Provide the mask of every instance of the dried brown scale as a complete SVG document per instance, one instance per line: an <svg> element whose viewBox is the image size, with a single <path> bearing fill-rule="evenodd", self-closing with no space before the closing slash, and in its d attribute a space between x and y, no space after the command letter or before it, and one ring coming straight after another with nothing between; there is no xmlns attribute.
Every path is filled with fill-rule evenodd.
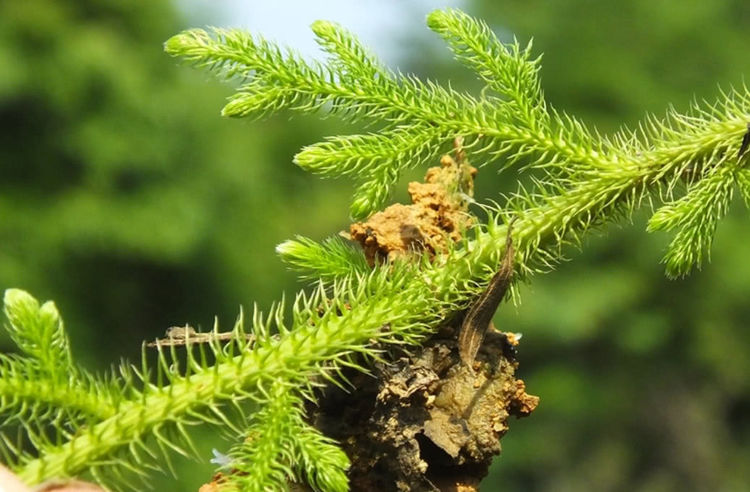
<svg viewBox="0 0 750 492"><path fill-rule="evenodd" d="M492 319L500 303L505 296L511 284L514 271L514 252L511 235L513 220L508 226L505 250L498 270L489 283L485 290L474 302L465 314L459 334L459 351L463 362L467 365L472 366L476 354L483 341L485 334L492 324Z"/></svg>

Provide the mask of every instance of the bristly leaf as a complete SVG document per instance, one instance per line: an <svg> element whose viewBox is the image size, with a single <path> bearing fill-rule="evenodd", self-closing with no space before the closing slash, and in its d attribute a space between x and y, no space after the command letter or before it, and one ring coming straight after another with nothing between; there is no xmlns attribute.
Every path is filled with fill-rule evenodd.
<svg viewBox="0 0 750 492"><path fill-rule="evenodd" d="M316 42L327 52L331 55L331 64L337 75L342 78L352 78L351 82L355 83L369 77L374 80L380 78L388 78L393 77L353 34L338 24L320 20L315 22L310 26L316 37Z"/></svg>
<svg viewBox="0 0 750 492"><path fill-rule="evenodd" d="M329 137L323 142L304 147L294 158L295 163L308 171L330 177L345 176L369 176L379 169L391 167L395 165L400 166L414 167L436 154L439 150L432 147L430 143L446 139L450 136L433 127L410 126L397 128L376 134Z"/></svg>
<svg viewBox="0 0 750 492"><path fill-rule="evenodd" d="M37 300L26 292L18 289L7 289L4 295L4 311L8 321L6 328L12 339L21 351L28 355L41 370L49 374L66 378L72 376L72 358L67 337L63 327L63 323L53 302L49 301L40 306Z"/></svg>
<svg viewBox="0 0 750 492"><path fill-rule="evenodd" d="M433 158L442 150L439 142L448 142L451 135L435 127L414 125L406 127L399 127L376 134L332 137L323 142L305 147L294 158L295 163L301 167L315 173L333 177L347 175L355 177L359 184L355 191L350 212L351 217L356 220L364 219L378 209L382 208L405 169L416 167Z"/></svg>
<svg viewBox="0 0 750 492"><path fill-rule="evenodd" d="M702 179L689 189L684 197L664 206L653 215L648 224L648 231L667 231L678 230L663 260L666 265L667 274L671 277L685 276L694 267L700 268L704 259L709 260L711 245L718 220L726 214L731 201L734 184L734 174L732 168L722 167L720 170Z"/></svg>
<svg viewBox="0 0 750 492"><path fill-rule="evenodd" d="M477 73L487 86L505 98L518 118L519 123L533 130L548 122L548 118L538 76L540 58L531 60L531 41L525 49L521 49L517 42L507 45L500 42L485 22L474 19L457 9L446 9L432 12L427 19L428 26L445 40L458 59Z"/></svg>
<svg viewBox="0 0 750 492"><path fill-rule="evenodd" d="M352 275L366 275L370 269L362 251L347 243L337 236L326 239L321 245L305 237L298 236L295 240L289 240L277 245L276 251L284 262L304 272L300 275L304 278L331 280Z"/></svg>
<svg viewBox="0 0 750 492"><path fill-rule="evenodd" d="M349 461L346 455L335 443L305 422L302 401L296 389L278 380L271 387L261 409L251 416L247 432L243 439L232 448L228 455L232 472L225 477L228 486L247 492L287 489L290 481L304 481L316 491L325 492L344 492L349 489L346 471L349 467Z"/></svg>

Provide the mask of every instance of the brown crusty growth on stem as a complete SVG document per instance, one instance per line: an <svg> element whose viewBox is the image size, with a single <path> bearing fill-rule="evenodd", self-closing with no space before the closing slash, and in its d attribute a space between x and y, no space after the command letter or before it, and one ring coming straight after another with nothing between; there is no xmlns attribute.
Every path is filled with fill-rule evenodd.
<svg viewBox="0 0 750 492"><path fill-rule="evenodd" d="M350 238L361 245L370 264L374 265L376 261L382 261L414 251L427 251L431 254L445 250L449 241L455 242L461 238L463 231L473 222L468 212L468 200L473 194L473 179L477 173L476 169L468 164L461 146L461 139L456 139L454 157L445 154L440 160L441 166L428 169L423 183L413 182L409 183L408 190L412 201L411 205L395 204L375 214L368 221L355 223L350 226Z"/></svg>
<svg viewBox="0 0 750 492"><path fill-rule="evenodd" d="M530 415L537 406L539 398L526 393L524 381L514 376L518 366L515 356L518 340L514 335L490 331L477 356L477 371L462 363L458 353L455 326L447 326L412 354L394 355L374 365L373 376L351 371L346 374L352 384L348 392L333 386L327 388L316 405L308 405L312 423L324 433L340 442L352 462L349 472L351 490L367 492L416 490L434 492L476 492L493 459L501 450L500 440L508 430L512 420Z"/></svg>

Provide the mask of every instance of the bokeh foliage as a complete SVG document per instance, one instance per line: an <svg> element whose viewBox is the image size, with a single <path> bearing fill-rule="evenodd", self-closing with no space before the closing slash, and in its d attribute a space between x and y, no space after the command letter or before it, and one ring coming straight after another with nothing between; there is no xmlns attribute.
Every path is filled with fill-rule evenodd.
<svg viewBox="0 0 750 492"><path fill-rule="evenodd" d="M0 249L0 288L21 287L56 301L65 314L74 350L92 365L104 365L122 355L135 355L142 339L160 335L167 326L187 321L208 326L213 313L231 319L238 303L265 303L297 288L272 255L275 244L298 233L321 238L344 226L350 192L345 183L330 183L298 172L290 157L304 145L336 132L329 121L275 118L256 125L220 119L216 110L229 91L163 55L160 43L184 27L172 6L163 2L85 1L72 3L41 1L0 3ZM750 431L749 330L750 263L746 254L750 231L746 210L738 206L719 226L711 263L685 280L667 281L659 264L668 237L645 233L645 219L608 230L569 255L574 260L522 290L522 304L516 309L506 305L495 320L500 328L524 333L520 359L529 390L543 399L532 418L514 424L503 442L505 451L486 483L487 490L674 490L741 489L750 485ZM750 5L740 1L573 1L475 2L465 10L488 21L507 40L514 34L523 42L534 36L536 52L544 52L543 88L551 102L606 131L637 122L647 110L662 113L668 103L684 110L693 96L715 99L717 84L738 83L750 70ZM468 85L464 71L405 45L403 68ZM490 198L509 185L495 176L490 165L479 174L478 193ZM196 489L187 476L173 490ZM408 38L429 35L424 27L416 25Z"/></svg>

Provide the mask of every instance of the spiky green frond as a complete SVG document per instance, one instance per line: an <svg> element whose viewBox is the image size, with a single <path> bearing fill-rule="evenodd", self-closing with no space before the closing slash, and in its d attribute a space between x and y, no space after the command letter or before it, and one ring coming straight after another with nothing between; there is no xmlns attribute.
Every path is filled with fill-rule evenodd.
<svg viewBox="0 0 750 492"><path fill-rule="evenodd" d="M349 459L334 440L328 438L315 428L303 422L298 428L299 432L296 437L298 456L298 480L303 478L313 489L323 492L340 492L348 490L348 479L345 472L349 467Z"/></svg>
<svg viewBox="0 0 750 492"><path fill-rule="evenodd" d="M474 113L471 109L479 104L475 99L415 78L387 71L347 32L331 23L318 22L313 26L319 42L332 56L329 65L305 62L289 50L285 52L261 38L239 31L213 29L213 37L204 30L190 30L171 38L165 45L168 53L221 72L227 76L238 76L248 80L222 111L225 115L258 117L274 111L289 109L308 112L322 109L354 119L366 119L384 126L382 135L331 139L325 143L305 150L296 159L301 166L320 172L331 173L331 162L346 161L348 165L337 169L337 175L357 172L359 181L364 184L355 196L358 206L352 208L352 215L361 219L383 204L402 169L414 164L414 159L427 158L423 154L459 132L433 131L439 122ZM396 152L387 152L400 144L406 144ZM408 133L398 129L403 125L409 125ZM369 192L374 186L380 189L375 193ZM392 179L383 180L384 175Z"/></svg>
<svg viewBox="0 0 750 492"><path fill-rule="evenodd" d="M300 275L304 278L330 280L351 275L365 275L370 269L361 250L355 248L350 244L337 237L328 238L321 244L304 237L299 236L294 240L289 240L277 245L276 251L284 262L301 271Z"/></svg>
<svg viewBox="0 0 750 492"><path fill-rule="evenodd" d="M52 374L42 370L31 360L19 357L0 355L0 415L5 415L4 426L16 420L34 421L38 424L58 419L61 411L69 419L76 415L83 417L105 418L114 414L113 398L102 388L97 388L97 384L86 384L77 380L78 370L68 372L72 377L70 381L62 382L59 373Z"/></svg>
<svg viewBox="0 0 750 492"><path fill-rule="evenodd" d="M288 108L306 112L323 109L356 120L376 121L382 127L380 134L333 138L305 149L295 159L303 167L329 175L356 174L360 183L351 211L354 218L362 218L381 207L403 169L423 162L456 135L467 135L467 148L475 147L496 156L503 155L513 162L530 153L530 148L550 137L512 124L517 117L518 103L513 109L499 105L496 98L478 98L405 75L385 70L350 34L333 24L320 22L313 25L320 43L332 55L328 65L304 62L291 52L285 52L262 39L241 31L213 30L213 36L202 30L187 31L170 39L166 44L166 52L231 76L238 76L247 81L223 110L227 115L259 117L269 112ZM536 96L530 93L523 103L529 107ZM543 106L533 106L541 111L536 117L543 119ZM499 44L498 52L512 53Z"/></svg>
<svg viewBox="0 0 750 492"><path fill-rule="evenodd" d="M733 169L729 167L722 167L709 176L702 179L689 188L685 196L660 208L651 218L648 225L648 231L677 231L664 259L667 266L667 273L673 277L687 274L695 266L700 267L704 258L708 259L712 240L719 219L725 215L732 197L735 179Z"/></svg>
<svg viewBox="0 0 750 492"><path fill-rule="evenodd" d="M343 113L353 118L364 117L394 125L415 119L430 121L460 110L477 102L468 97L429 83L424 83L413 77L384 72L384 77L372 78L367 66L353 65L363 71L349 73L344 78L335 69L339 62L334 62L332 67L312 62L305 62L290 50L284 51L260 37L238 30L213 29L212 36L204 30L193 29L173 37L165 43L165 49L170 54L222 73L227 77L239 76L250 80L249 85L242 86L233 107L240 107L244 100L249 107L255 107L255 98L264 97L263 91L274 87L286 91L289 99L279 106L307 112L325 107L333 113ZM316 23L316 27L319 33L326 23ZM328 24L331 30L337 29L334 25ZM348 60L339 60L344 65Z"/></svg>
<svg viewBox="0 0 750 492"><path fill-rule="evenodd" d="M529 272L550 267L562 258L562 247L567 244L579 245L582 237L590 228L611 221L626 218L646 199L650 204L654 199L675 200L675 195L685 182L692 183L691 189L700 189L704 186L722 191L715 196L718 202L709 205L693 199L679 209L699 217L701 226L675 240L666 259L669 276L685 274L707 256L716 223L723 214L731 198L731 191L735 182L742 183L737 167L741 165L736 156L746 128L746 120L750 114L750 95L731 91L719 104L696 106L686 116L670 110L665 119L648 118L637 133L625 130L603 140L605 146L614 148L610 153L600 155L597 165L576 165L568 175L542 165L548 173L544 178L533 180L530 188L522 187L502 206L504 213L519 216L518 226L523 253L519 261L521 270ZM650 230L670 229L651 226ZM685 211L686 205L692 212Z"/></svg>
<svg viewBox="0 0 750 492"><path fill-rule="evenodd" d="M376 134L330 137L326 141L305 147L295 157L294 162L301 167L312 172L333 177L344 175L358 177L389 166L407 164L412 167L417 165L425 159L433 156L438 150L430 147L429 143L438 140L444 140L450 135L431 126L419 127L398 128Z"/></svg>
<svg viewBox="0 0 750 492"><path fill-rule="evenodd" d="M287 490L287 483L294 480L295 476L293 467L295 442L296 423L291 414L296 411L301 403L291 396L291 392L285 387L286 381L273 383L262 408L251 416L249 429L245 438L230 450L229 455L232 465L232 472L227 478L228 485L239 491L254 492L262 492L267 489L278 490Z"/></svg>
<svg viewBox="0 0 750 492"><path fill-rule="evenodd" d="M29 360L40 370L49 374L68 378L66 372L72 368L72 359L66 334L55 304L51 300L40 307L36 300L25 292L17 289L10 289L5 292L4 299L4 311L8 322L6 330L19 349L28 356Z"/></svg>
<svg viewBox="0 0 750 492"><path fill-rule="evenodd" d="M296 155L294 160L297 165L312 172L328 176L352 175L359 184L355 191L350 211L351 217L362 218L382 207L387 200L392 189L405 169L416 167L434 158L443 149L435 142L448 142L451 135L446 131L430 126L409 126L386 130L378 134L359 135L332 137L323 142L305 147Z"/></svg>
<svg viewBox="0 0 750 492"><path fill-rule="evenodd" d="M277 381L267 392L267 399L261 410L252 415L245 438L230 450L229 457L232 471L226 478L226 486L242 491L287 490L289 482L303 480L316 491L333 492L349 490L346 470L349 466L348 458L335 443L305 422L302 401L294 387L285 381Z"/></svg>
<svg viewBox="0 0 750 492"><path fill-rule="evenodd" d="M113 381L110 385L101 384L84 373L73 364L70 348L60 315L52 301L41 305L26 292L16 289L8 289L4 296L4 312L8 321L5 327L23 355L0 355L0 432L5 443L9 445L8 436L15 433L39 447L70 438L80 427L93 420L108 418L114 415L116 403L121 395L119 383Z"/></svg>
<svg viewBox="0 0 750 492"><path fill-rule="evenodd" d="M533 132L547 123L549 116L546 111L538 75L540 58L531 59L532 42L522 50L516 41L509 45L502 44L485 23L455 9L433 11L427 18L427 25L445 40L458 59L476 72L489 88L493 90L504 98L517 118L517 122Z"/></svg>
<svg viewBox="0 0 750 492"><path fill-rule="evenodd" d="M338 24L324 21L316 21L311 25L311 29L315 35L316 41L322 49L331 55L331 67L340 79L351 78L353 83L357 83L357 78L369 77L374 79L391 77L389 72L366 47L362 45L354 35Z"/></svg>

